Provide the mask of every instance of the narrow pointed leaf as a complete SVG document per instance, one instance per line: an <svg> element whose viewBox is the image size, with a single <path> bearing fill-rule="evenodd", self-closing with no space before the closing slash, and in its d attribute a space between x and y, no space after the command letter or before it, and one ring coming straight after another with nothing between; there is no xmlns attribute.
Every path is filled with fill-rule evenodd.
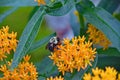
<svg viewBox="0 0 120 80"><path fill-rule="evenodd" d="M31 45L35 38L37 34L40 27L40 25L42 21L43 17L45 13L44 7L40 7L33 16L26 26L20 38L19 43L17 47L16 51L13 58L12 67L11 66L12 69L16 67L19 63L21 61L22 57L26 55L31 46Z"/></svg>

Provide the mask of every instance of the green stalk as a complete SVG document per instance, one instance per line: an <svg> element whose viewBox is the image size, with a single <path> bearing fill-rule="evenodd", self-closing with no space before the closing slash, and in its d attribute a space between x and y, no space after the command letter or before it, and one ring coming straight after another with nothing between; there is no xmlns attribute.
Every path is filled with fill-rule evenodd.
<svg viewBox="0 0 120 80"><path fill-rule="evenodd" d="M80 34L81 36L85 34L85 23L83 15L79 13L79 17L80 27Z"/></svg>
<svg viewBox="0 0 120 80"><path fill-rule="evenodd" d="M80 25L82 29L85 28L84 19L83 14L82 16L79 12L79 17Z"/></svg>

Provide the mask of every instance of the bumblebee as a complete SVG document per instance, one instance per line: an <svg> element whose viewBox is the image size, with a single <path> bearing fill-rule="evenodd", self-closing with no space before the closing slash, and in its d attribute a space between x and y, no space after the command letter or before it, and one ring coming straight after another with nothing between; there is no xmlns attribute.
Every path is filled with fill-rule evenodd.
<svg viewBox="0 0 120 80"><path fill-rule="evenodd" d="M54 52L55 49L58 49L57 45L61 45L60 38L58 37L52 37L49 41L49 42L46 47L46 49L47 49L52 52Z"/></svg>

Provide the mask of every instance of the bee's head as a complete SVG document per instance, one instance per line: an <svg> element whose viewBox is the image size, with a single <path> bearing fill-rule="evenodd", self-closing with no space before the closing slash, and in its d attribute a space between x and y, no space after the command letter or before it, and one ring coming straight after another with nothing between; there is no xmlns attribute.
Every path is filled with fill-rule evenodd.
<svg viewBox="0 0 120 80"><path fill-rule="evenodd" d="M57 44L58 42L57 37L52 37L49 42L52 43Z"/></svg>

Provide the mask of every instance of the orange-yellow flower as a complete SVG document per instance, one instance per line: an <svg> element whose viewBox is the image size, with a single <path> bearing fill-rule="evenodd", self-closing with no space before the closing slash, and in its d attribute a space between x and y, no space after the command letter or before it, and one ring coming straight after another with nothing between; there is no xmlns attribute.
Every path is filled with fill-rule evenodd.
<svg viewBox="0 0 120 80"><path fill-rule="evenodd" d="M35 67L32 62L30 62L32 63L28 62L30 58L30 56L26 55L28 56L24 57L24 61L19 64L17 68L16 67L13 71L9 70L9 68L11 65L10 66L11 62L8 62L8 64L1 65L0 70L3 74L3 77L0 78L0 80L37 80L38 74Z"/></svg>
<svg viewBox="0 0 120 80"><path fill-rule="evenodd" d="M15 51L17 46L18 40L16 40L17 33L15 32L9 33L9 28L7 25L5 28L4 26L1 30L0 28L0 60L4 60L2 59L7 57L6 54L10 54L10 51L13 51L11 50Z"/></svg>
<svg viewBox="0 0 120 80"><path fill-rule="evenodd" d="M55 78L51 77L46 79L49 80L63 80L65 79L60 76L58 77L56 76Z"/></svg>
<svg viewBox="0 0 120 80"><path fill-rule="evenodd" d="M41 4L45 5L46 4L44 0L34 0L38 2L38 5L42 5Z"/></svg>
<svg viewBox="0 0 120 80"><path fill-rule="evenodd" d="M118 72L112 67L106 67L105 70L100 69L96 68L97 69L92 69L92 74L89 73L84 75L83 80L120 80L119 77L120 79L120 74L118 74Z"/></svg>
<svg viewBox="0 0 120 80"><path fill-rule="evenodd" d="M103 49L104 51L107 47L108 49L108 47L111 43L103 33L92 25L93 24L88 24L88 28L87 33L89 33L89 40L92 40L93 44L97 44L103 47Z"/></svg>
<svg viewBox="0 0 120 80"><path fill-rule="evenodd" d="M83 37L77 36L79 37L72 38L71 42L69 39L64 39L63 41L63 45L58 46L58 49L56 50L52 53L51 54L50 59L52 59L58 68L59 72L62 72L63 76L65 72L71 72L72 74L73 70L73 69L77 69L79 72L81 68L84 69L88 66L86 65L92 65L91 62L92 61L94 61L95 56L96 52L95 49L96 51L95 47L93 50L92 46L91 48L92 44L90 41L86 42L85 39L84 35Z"/></svg>

